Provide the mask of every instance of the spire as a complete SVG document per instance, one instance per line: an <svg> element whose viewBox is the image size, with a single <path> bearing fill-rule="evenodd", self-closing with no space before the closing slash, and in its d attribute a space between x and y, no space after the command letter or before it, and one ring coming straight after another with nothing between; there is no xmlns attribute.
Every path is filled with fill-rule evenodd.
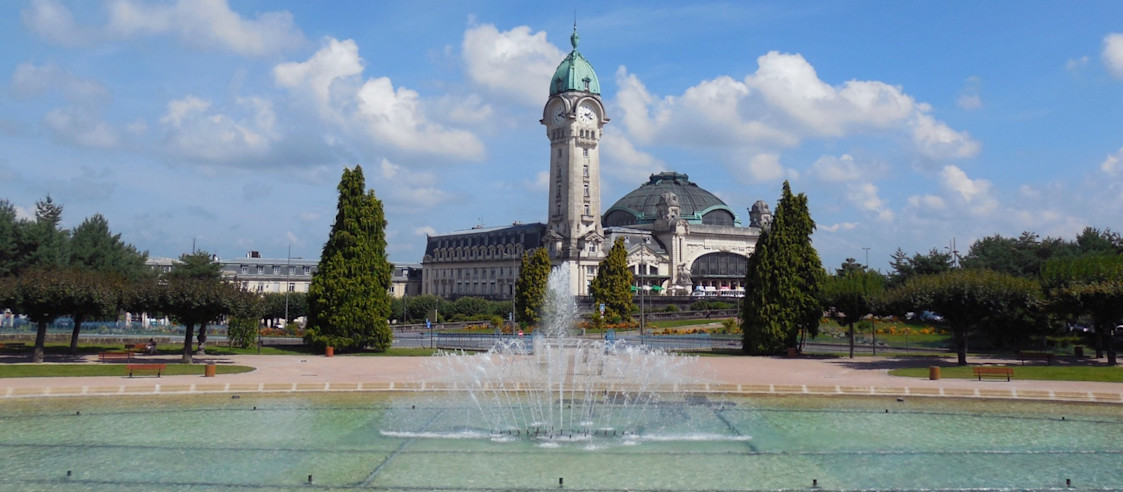
<svg viewBox="0 0 1123 492"><path fill-rule="evenodd" d="M574 20L573 32L570 37L571 44L573 51L576 51L579 43L579 36L577 32L577 27L576 20Z"/></svg>

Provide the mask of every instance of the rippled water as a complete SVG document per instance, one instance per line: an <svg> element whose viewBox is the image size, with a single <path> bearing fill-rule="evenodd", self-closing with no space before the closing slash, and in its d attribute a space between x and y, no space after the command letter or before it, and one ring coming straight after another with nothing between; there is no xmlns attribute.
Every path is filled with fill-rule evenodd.
<svg viewBox="0 0 1123 492"><path fill-rule="evenodd" d="M1041 489L1112 490L1123 485L1123 413L1120 406L916 398L729 397L718 395L669 396L653 409L655 423L628 436L602 436L544 439L497 435L491 429L452 426L461 410L433 394L340 394L153 397L44 398L0 401L1 490L224 490L232 488L305 490L317 487L350 490L559 490L559 477L567 490L756 490L809 489L814 480L822 490L946 489L1007 490Z"/></svg>

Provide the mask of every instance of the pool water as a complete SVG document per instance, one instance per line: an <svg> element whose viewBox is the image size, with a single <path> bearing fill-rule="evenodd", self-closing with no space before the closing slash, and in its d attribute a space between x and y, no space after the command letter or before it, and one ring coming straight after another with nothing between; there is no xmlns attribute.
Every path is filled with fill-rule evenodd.
<svg viewBox="0 0 1123 492"><path fill-rule="evenodd" d="M437 395L350 393L345 394L168 396L27 399L0 401L1 490L226 490L231 488L273 490L620 490L785 490L817 487L821 490L1041 490L1109 490L1123 487L1123 408L1118 405L914 398L752 397L708 395L669 397L651 410L644 427L616 436L513 436L475 425L459 401Z"/></svg>

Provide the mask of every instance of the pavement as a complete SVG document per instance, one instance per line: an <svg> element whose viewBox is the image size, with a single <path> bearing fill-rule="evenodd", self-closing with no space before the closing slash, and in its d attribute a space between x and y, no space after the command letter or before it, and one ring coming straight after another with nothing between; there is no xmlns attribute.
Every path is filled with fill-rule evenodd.
<svg viewBox="0 0 1123 492"><path fill-rule="evenodd" d="M954 357L914 358L862 357L853 359L830 357L698 357L692 368L697 383L688 387L691 391L749 394L868 395L985 398L992 399L1082 401L1123 404L1123 383L1020 380L1015 366L1013 380L991 379L986 380L907 378L888 375L891 369L902 367L948 366L954 364ZM320 355L234 355L195 357L198 364L241 365L256 368L251 372L204 377L199 375L127 377L124 366L121 376L100 377L0 378L0 400L11 398L94 395L351 391L411 391L440 388L442 379L430 357L393 357L338 355L331 357ZM138 356L139 363L178 363L179 356ZM1012 363L1007 359L976 359L970 363ZM98 364L96 355L69 361Z"/></svg>

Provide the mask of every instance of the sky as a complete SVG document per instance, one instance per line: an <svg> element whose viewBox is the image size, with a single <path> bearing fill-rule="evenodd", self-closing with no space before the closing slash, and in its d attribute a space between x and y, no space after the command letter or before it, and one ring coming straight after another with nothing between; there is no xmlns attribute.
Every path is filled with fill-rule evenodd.
<svg viewBox="0 0 1123 492"><path fill-rule="evenodd" d="M121 238L153 256L176 257L195 248L233 259L257 250L265 257L318 258L334 219L342 169L358 165L386 211L389 258L396 263L421 263L427 235L546 219L549 144L541 120L550 77L567 52L576 20L581 52L596 70L609 117L601 145L602 202L606 208L658 171L678 171L725 201L747 225L747 208L760 199L774 208L784 180L807 197L817 229L812 240L829 272L851 257L887 272L890 254L956 250L962 255L979 237L1032 233L1071 240L1087 226L1123 232L1123 1L1000 1L600 2L426 1L31 0L0 3L0 193L26 218L46 195L64 206L62 226L70 229L99 212Z"/></svg>

